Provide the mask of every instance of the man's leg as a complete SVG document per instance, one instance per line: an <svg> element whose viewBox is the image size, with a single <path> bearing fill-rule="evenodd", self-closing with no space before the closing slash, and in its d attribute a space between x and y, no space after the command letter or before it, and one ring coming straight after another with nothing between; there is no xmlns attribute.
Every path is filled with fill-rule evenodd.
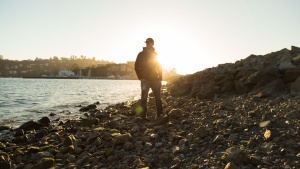
<svg viewBox="0 0 300 169"><path fill-rule="evenodd" d="M159 81L154 81L156 82L152 82L151 87L152 90L155 98L156 103L157 115L158 116L163 114L162 102L161 97L161 82Z"/></svg>
<svg viewBox="0 0 300 169"><path fill-rule="evenodd" d="M146 82L141 82L141 103L142 109L141 116L142 118L146 118L147 112L147 102L149 90L150 88L148 83Z"/></svg>

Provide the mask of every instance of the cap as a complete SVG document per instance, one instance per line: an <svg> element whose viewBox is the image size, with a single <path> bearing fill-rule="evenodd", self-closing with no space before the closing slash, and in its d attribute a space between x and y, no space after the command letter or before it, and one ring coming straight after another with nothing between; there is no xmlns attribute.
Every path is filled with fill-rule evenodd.
<svg viewBox="0 0 300 169"><path fill-rule="evenodd" d="M151 38L147 38L145 42L145 43L150 42L153 44L154 44L154 40Z"/></svg>

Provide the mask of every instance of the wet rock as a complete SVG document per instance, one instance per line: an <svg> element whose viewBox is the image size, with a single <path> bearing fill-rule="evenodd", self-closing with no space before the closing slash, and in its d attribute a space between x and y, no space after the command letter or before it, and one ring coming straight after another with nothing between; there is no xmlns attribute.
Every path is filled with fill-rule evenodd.
<svg viewBox="0 0 300 169"><path fill-rule="evenodd" d="M48 135L48 130L44 129L39 130L35 135L35 138L40 139Z"/></svg>
<svg viewBox="0 0 300 169"><path fill-rule="evenodd" d="M38 123L39 123L43 126L48 126L49 125L51 121L49 117L42 117L39 121L38 119Z"/></svg>
<svg viewBox="0 0 300 169"><path fill-rule="evenodd" d="M29 120L31 121L26 122L19 127L18 129L24 129L22 130L27 131L35 129L38 129L43 126L39 123L33 120Z"/></svg>
<svg viewBox="0 0 300 169"><path fill-rule="evenodd" d="M15 132L14 136L16 137L23 136L25 132L24 131L23 129L16 129Z"/></svg>
<svg viewBox="0 0 300 169"><path fill-rule="evenodd" d="M9 130L12 128L8 126L0 126L0 131Z"/></svg>

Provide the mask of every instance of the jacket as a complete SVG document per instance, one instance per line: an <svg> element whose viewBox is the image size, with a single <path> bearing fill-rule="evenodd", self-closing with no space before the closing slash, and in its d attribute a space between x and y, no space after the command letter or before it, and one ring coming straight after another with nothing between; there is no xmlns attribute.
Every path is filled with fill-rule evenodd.
<svg viewBox="0 0 300 169"><path fill-rule="evenodd" d="M153 47L153 50L150 50L145 47L143 49L138 55L135 62L135 71L139 80L144 79L148 81L162 81L162 69L161 65L158 61L157 58L157 54L154 49Z"/></svg>

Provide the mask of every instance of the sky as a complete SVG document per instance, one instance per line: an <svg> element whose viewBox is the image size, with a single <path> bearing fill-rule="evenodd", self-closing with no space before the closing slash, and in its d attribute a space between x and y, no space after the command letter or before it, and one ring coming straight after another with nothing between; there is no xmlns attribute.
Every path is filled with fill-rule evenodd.
<svg viewBox="0 0 300 169"><path fill-rule="evenodd" d="M34 60L35 58L48 59L55 56L68 58L73 55L106 60L124 64L128 61L135 61L137 55L145 45L144 41L149 37L154 38L156 51L162 64L165 69L175 68L179 74L189 74L226 63L232 63L246 58L252 54L263 55L293 46L300 46L300 24L299 20L300 14L300 0L150 0L50 0L46 1L36 0L0 0L0 55L6 59L13 60Z"/></svg>

